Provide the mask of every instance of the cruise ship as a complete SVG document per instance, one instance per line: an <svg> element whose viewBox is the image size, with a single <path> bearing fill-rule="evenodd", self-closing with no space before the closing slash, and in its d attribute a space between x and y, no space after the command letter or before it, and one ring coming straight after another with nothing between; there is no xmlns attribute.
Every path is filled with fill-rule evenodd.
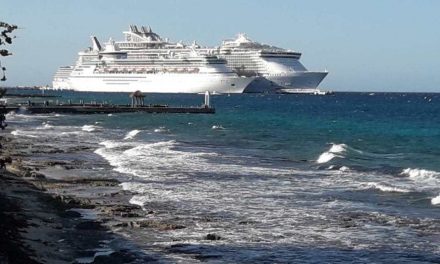
<svg viewBox="0 0 440 264"><path fill-rule="evenodd" d="M240 34L234 39L226 40L215 50L215 54L221 58L226 59L229 67L241 76L259 76L264 78L259 78L246 88L246 92L266 92L271 91L285 93L307 93L318 94L322 93L317 88L328 73L327 71L317 72L308 71L300 61L301 53L253 41L244 34Z"/></svg>
<svg viewBox="0 0 440 264"><path fill-rule="evenodd" d="M97 38L92 36L92 47L78 53L78 60L74 66L60 67L54 76L53 89L69 89L79 91L110 92L132 92L138 90L142 92L161 93L200 93L208 91L214 93L242 93L245 89L257 77L253 76L238 76L236 72L227 67L226 60L214 55L205 54L189 48L180 43L172 43L156 34L148 27L130 26L129 31L123 32L126 40L117 42L111 39L102 47Z"/></svg>
<svg viewBox="0 0 440 264"><path fill-rule="evenodd" d="M327 71L319 72L308 71L300 62L301 53L251 41L245 34L238 34L237 38L230 40L224 40L219 47L201 47L195 42L190 45L186 45L181 42L174 43L162 38L148 27L131 25L128 31L123 32L125 39L121 41L114 41L110 39L103 49L96 37L92 37L93 47L79 53L79 58L75 66L60 67L54 77L53 88L70 89L82 91L127 91L140 90L144 92L175 93L202 93L206 91L221 93L239 93L243 92L252 93L270 92L285 93L305 93L318 94L322 93L317 87L327 75Z"/></svg>

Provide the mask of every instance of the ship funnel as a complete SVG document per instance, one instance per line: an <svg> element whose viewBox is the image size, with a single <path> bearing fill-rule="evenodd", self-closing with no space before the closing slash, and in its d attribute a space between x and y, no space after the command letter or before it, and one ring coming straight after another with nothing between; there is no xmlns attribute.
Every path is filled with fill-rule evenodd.
<svg viewBox="0 0 440 264"><path fill-rule="evenodd" d="M98 40L95 36L91 36L93 47L93 51L101 51L102 49L101 45Z"/></svg>
<svg viewBox="0 0 440 264"><path fill-rule="evenodd" d="M139 33L139 31L136 25L130 25L130 31L134 33Z"/></svg>

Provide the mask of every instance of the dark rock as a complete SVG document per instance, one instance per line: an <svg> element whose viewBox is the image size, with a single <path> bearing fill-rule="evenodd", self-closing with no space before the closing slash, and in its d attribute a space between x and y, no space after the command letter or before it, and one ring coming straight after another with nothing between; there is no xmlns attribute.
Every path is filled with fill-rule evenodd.
<svg viewBox="0 0 440 264"><path fill-rule="evenodd" d="M114 227L128 227L129 225L129 223L125 222L119 222L121 223L117 223L112 226ZM132 223L131 221L130 223Z"/></svg>
<svg viewBox="0 0 440 264"><path fill-rule="evenodd" d="M133 255L126 251L117 251L119 252L114 252L108 255L103 255L95 257L94 261L91 263L96 264L112 264L129 263L135 260L135 258Z"/></svg>
<svg viewBox="0 0 440 264"><path fill-rule="evenodd" d="M31 173L31 177L37 179L44 179L46 178L45 175L44 175L40 173L38 173L34 171L34 172Z"/></svg>
<svg viewBox="0 0 440 264"><path fill-rule="evenodd" d="M61 161L50 161L46 162L46 165L49 166L58 166L65 165L68 163Z"/></svg>
<svg viewBox="0 0 440 264"><path fill-rule="evenodd" d="M219 240L223 239L218 235L214 234L208 234L205 238L206 240L210 240L215 241L215 240Z"/></svg>
<svg viewBox="0 0 440 264"><path fill-rule="evenodd" d="M146 221L141 221L135 222L134 226L138 226L137 225L142 228L155 228L160 230L163 231L171 230L182 229L186 228L185 226L177 224L160 222L149 220L144 220Z"/></svg>
<svg viewBox="0 0 440 264"><path fill-rule="evenodd" d="M256 222L250 221L241 221L237 224L242 225L246 225L251 224Z"/></svg>
<svg viewBox="0 0 440 264"><path fill-rule="evenodd" d="M64 211L61 215L62 217L69 218L77 218L81 217L81 214L78 212L70 210L68 210Z"/></svg>
<svg viewBox="0 0 440 264"><path fill-rule="evenodd" d="M139 217L140 215L136 213L121 213L120 216L123 217L128 218Z"/></svg>
<svg viewBox="0 0 440 264"><path fill-rule="evenodd" d="M83 230L105 230L105 227L102 226L100 222L94 221L84 221L86 222L82 222L76 225L76 229Z"/></svg>

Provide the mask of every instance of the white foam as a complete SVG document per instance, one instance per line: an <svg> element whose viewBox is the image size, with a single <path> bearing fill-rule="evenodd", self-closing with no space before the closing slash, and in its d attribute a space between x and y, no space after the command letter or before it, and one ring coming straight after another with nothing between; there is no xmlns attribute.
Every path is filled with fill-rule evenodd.
<svg viewBox="0 0 440 264"><path fill-rule="evenodd" d="M147 191L145 187L145 184L143 184L136 182L124 182L120 184L120 185L124 191L130 191L136 193L143 193Z"/></svg>
<svg viewBox="0 0 440 264"><path fill-rule="evenodd" d="M108 140L109 141L104 141L99 143L99 144L104 146L106 148L116 148L122 146L126 144L125 142L120 142Z"/></svg>
<svg viewBox="0 0 440 264"><path fill-rule="evenodd" d="M124 140L132 139L141 131L136 129L134 130L133 130L128 133L127 134L124 138Z"/></svg>
<svg viewBox="0 0 440 264"><path fill-rule="evenodd" d="M155 134L156 133L164 133L169 132L169 129L167 129L164 127L160 127L156 129L154 129Z"/></svg>
<svg viewBox="0 0 440 264"><path fill-rule="evenodd" d="M390 192L407 193L411 191L406 189L390 186L388 186L383 184L372 182L368 182L366 185L366 187L370 189L371 188L379 190L383 192Z"/></svg>
<svg viewBox="0 0 440 264"><path fill-rule="evenodd" d="M25 131L17 130L13 130L15 131L11 131L11 134L18 137L19 136L23 136L33 138L37 138L37 136L29 134Z"/></svg>
<svg viewBox="0 0 440 264"><path fill-rule="evenodd" d="M434 205L439 205L440 203L440 193L439 195L431 199L431 204Z"/></svg>
<svg viewBox="0 0 440 264"><path fill-rule="evenodd" d="M340 157L341 156L336 154L338 153L342 153L346 151L347 147L347 145L345 144L332 144L332 145L329 150L325 152L320 155L316 162L321 164L322 163L326 163L336 157Z"/></svg>
<svg viewBox="0 0 440 264"><path fill-rule="evenodd" d="M144 178L153 178L168 175L175 178L180 177L186 178L188 173L199 172L205 173L207 172L227 174L236 176L241 175L290 175L295 172L291 169L282 169L268 168L257 166L246 166L244 165L218 162L214 163L209 161L213 158L218 158L222 159L227 157L220 157L217 153L207 152L200 150L195 150L191 148L190 151L183 151L175 149L179 144L174 140L151 143L143 143L104 141L99 144L106 146L95 151L99 155L100 155L108 161L115 171Z"/></svg>
<svg viewBox="0 0 440 264"><path fill-rule="evenodd" d="M100 129L101 127L93 125L84 125L82 128L82 130L88 132L92 132Z"/></svg>
<svg viewBox="0 0 440 264"><path fill-rule="evenodd" d="M35 128L40 130L44 129L51 129L54 127L47 122L43 122L43 126L41 127L39 127Z"/></svg>
<svg viewBox="0 0 440 264"><path fill-rule="evenodd" d="M346 166L343 166L339 168L339 171L344 172L350 171L350 168Z"/></svg>
<svg viewBox="0 0 440 264"><path fill-rule="evenodd" d="M66 136L67 134L67 136L74 135L80 135L84 132L80 131L72 131L68 132L62 132L58 135Z"/></svg>
<svg viewBox="0 0 440 264"><path fill-rule="evenodd" d="M417 169L406 168L400 174L409 176L410 179L417 181L439 181L440 179L440 172L433 171L422 169L415 168Z"/></svg>
<svg viewBox="0 0 440 264"><path fill-rule="evenodd" d="M316 162L319 163L326 163L330 161L331 160L336 157L336 155L332 153L327 152L323 152L325 153L322 153L319 157Z"/></svg>
<svg viewBox="0 0 440 264"><path fill-rule="evenodd" d="M129 201L130 204L138 205L142 207L143 208L145 203L149 201L149 200L148 196L142 195L144 196L134 195Z"/></svg>
<svg viewBox="0 0 440 264"><path fill-rule="evenodd" d="M15 112L10 112L8 113L4 116L8 119L10 119L16 116L18 114Z"/></svg>
<svg viewBox="0 0 440 264"><path fill-rule="evenodd" d="M332 146L329 151L331 153L341 153L346 151L347 147L347 145L345 144L332 144Z"/></svg>

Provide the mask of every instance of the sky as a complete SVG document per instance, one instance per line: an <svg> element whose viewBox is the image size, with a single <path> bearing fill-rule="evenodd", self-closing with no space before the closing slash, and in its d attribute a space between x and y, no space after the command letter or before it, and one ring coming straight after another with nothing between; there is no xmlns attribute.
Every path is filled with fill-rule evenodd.
<svg viewBox="0 0 440 264"><path fill-rule="evenodd" d="M122 31L127 30L130 24L150 25L156 33L173 41L183 41L189 43L195 40L202 46L218 46L224 38L232 38L238 33L243 32L256 41L302 52L301 62L310 70L328 70L329 74L320 86L322 89L340 91L440 92L440 0L434 0L235 0L138 0L115 1L111 0L38 0L0 0L0 20L17 25L21 28L13 33L17 36L12 45L7 47L14 55L0 59L7 68L7 81L0 84L4 86L33 85L50 85L54 74L58 67L73 64L77 57L77 52L91 46L90 36L95 34L102 43L111 37L116 40L123 39Z"/></svg>

